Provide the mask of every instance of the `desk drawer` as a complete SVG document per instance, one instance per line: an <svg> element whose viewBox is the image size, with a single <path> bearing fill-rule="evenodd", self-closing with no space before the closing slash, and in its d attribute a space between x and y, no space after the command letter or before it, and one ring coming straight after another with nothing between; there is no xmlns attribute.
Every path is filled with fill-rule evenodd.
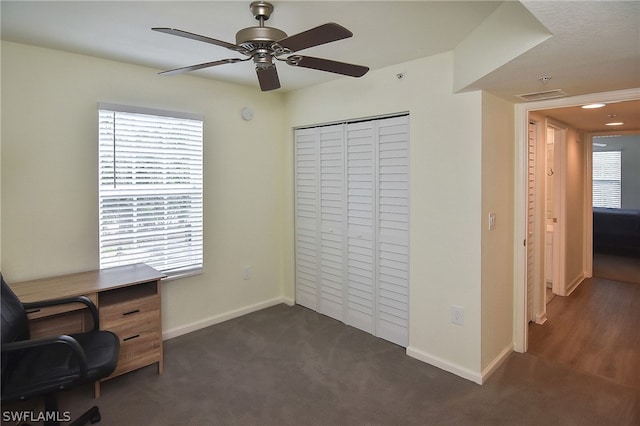
<svg viewBox="0 0 640 426"><path fill-rule="evenodd" d="M120 338L120 351L118 363L116 369L110 378L145 366L160 361L161 353L161 346L162 342L160 333L156 331L148 331L122 338Z"/></svg>
<svg viewBox="0 0 640 426"><path fill-rule="evenodd" d="M155 295L143 298L100 307L100 314L101 328L105 330L109 330L114 332L123 338L128 336L123 335L135 331L140 332L150 330L156 331L160 329L160 300L159 296Z"/></svg>
<svg viewBox="0 0 640 426"><path fill-rule="evenodd" d="M31 309L27 311L28 318L31 320L50 317L56 315L77 310L88 309L85 304L79 302L68 304L44 307L35 309ZM95 305L97 302L97 298L96 293L85 294Z"/></svg>

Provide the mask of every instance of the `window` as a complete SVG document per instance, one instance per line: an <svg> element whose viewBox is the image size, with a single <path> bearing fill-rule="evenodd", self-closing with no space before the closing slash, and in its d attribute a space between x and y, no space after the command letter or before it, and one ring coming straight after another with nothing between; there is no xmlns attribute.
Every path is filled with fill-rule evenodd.
<svg viewBox="0 0 640 426"><path fill-rule="evenodd" d="M621 208L621 151L593 151L593 207Z"/></svg>
<svg viewBox="0 0 640 426"><path fill-rule="evenodd" d="M202 165L203 125L202 117L188 114L151 110L100 103L99 108L99 236L100 268L139 263L145 263L171 276L194 272L203 266L203 169Z"/></svg>

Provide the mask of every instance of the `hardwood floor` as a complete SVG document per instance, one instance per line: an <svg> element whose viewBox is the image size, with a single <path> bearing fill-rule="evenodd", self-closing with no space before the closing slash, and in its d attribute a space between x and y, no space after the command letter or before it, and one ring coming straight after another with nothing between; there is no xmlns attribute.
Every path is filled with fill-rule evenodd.
<svg viewBox="0 0 640 426"><path fill-rule="evenodd" d="M595 254L593 258L593 275L597 277L612 280L640 284L640 259L602 254Z"/></svg>
<svg viewBox="0 0 640 426"><path fill-rule="evenodd" d="M548 321L542 325L531 323L529 327L529 353L547 360L559 363L584 372L606 378L624 385L640 389L640 276L635 272L640 265L639 259L605 259L608 266L604 267L602 262L597 269L598 260L594 258L594 277L586 280L568 297L556 296L547 306ZM608 278L613 274L622 281L618 281Z"/></svg>

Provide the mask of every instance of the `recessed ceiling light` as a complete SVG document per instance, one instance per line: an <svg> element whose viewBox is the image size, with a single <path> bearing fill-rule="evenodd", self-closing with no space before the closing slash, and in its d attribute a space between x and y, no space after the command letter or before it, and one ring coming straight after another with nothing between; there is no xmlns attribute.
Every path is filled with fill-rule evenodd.
<svg viewBox="0 0 640 426"><path fill-rule="evenodd" d="M622 125L625 123L621 122L610 122L605 124L608 126L617 126Z"/></svg>
<svg viewBox="0 0 640 426"><path fill-rule="evenodd" d="M607 105L603 103L592 103L594 104L584 105L581 107L584 109L592 109L601 108Z"/></svg>

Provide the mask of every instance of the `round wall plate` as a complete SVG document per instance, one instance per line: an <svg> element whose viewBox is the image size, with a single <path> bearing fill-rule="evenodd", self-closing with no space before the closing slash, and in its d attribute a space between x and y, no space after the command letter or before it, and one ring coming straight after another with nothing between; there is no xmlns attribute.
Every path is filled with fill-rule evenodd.
<svg viewBox="0 0 640 426"><path fill-rule="evenodd" d="M242 107L241 114L242 118L247 121L251 120L253 117L253 111L248 107L244 107L243 109Z"/></svg>

